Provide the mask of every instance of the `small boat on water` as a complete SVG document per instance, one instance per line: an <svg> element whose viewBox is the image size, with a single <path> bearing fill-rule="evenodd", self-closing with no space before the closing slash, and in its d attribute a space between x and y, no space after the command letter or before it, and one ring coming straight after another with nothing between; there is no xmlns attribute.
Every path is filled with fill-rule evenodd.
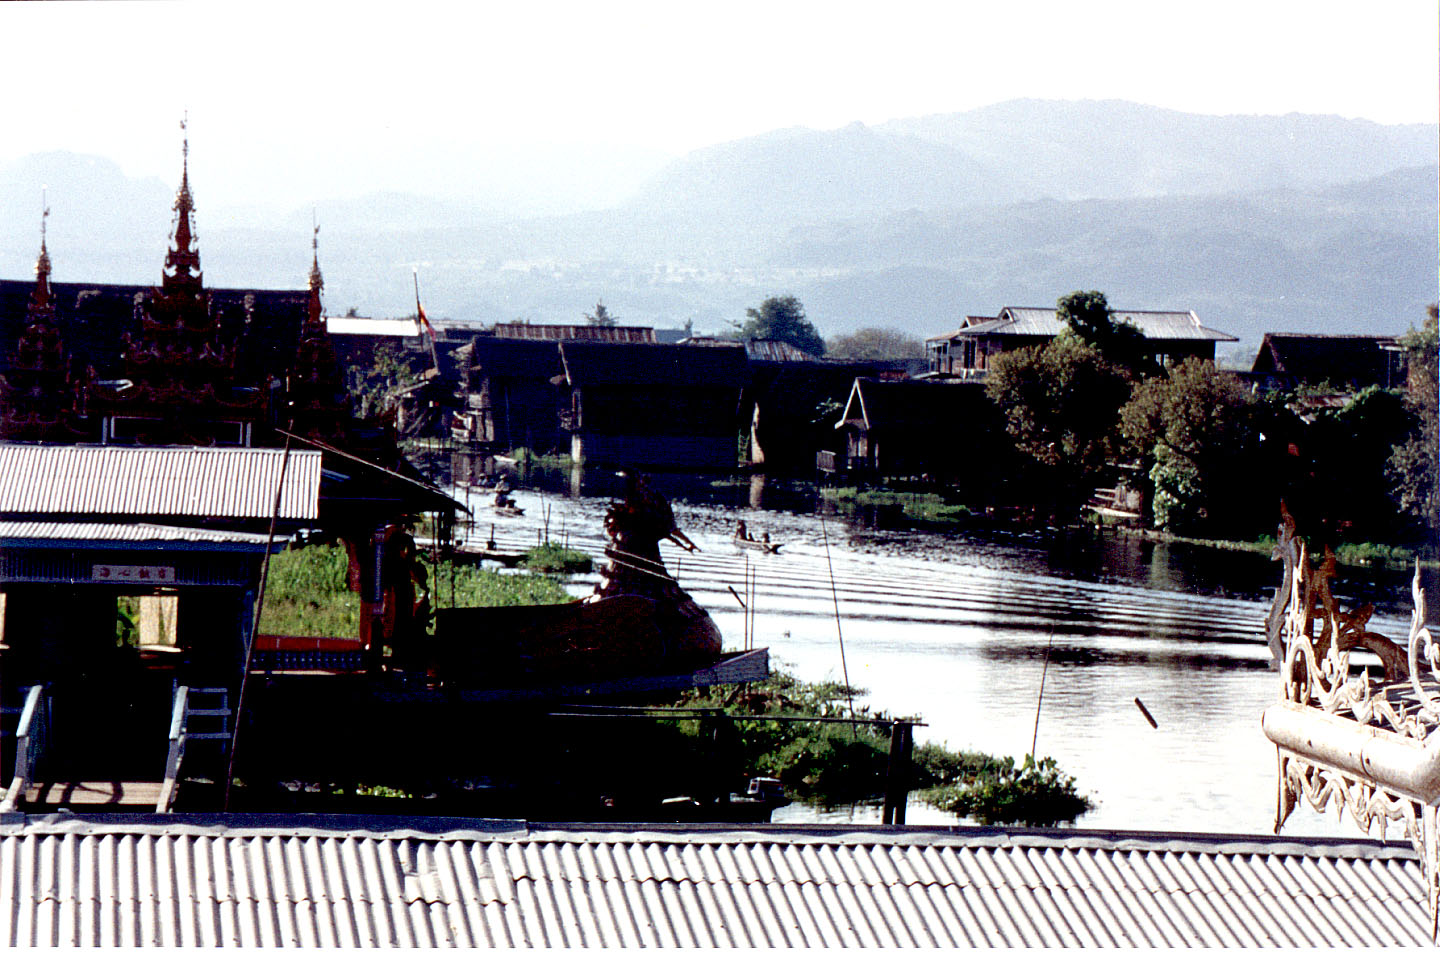
<svg viewBox="0 0 1440 960"><path fill-rule="evenodd" d="M771 542L768 533L764 533L757 539L749 533L745 521L741 520L737 522L735 530L732 536L732 541L738 548L759 551L766 554L777 554L780 549L780 544Z"/></svg>
<svg viewBox="0 0 1440 960"><path fill-rule="evenodd" d="M513 502L505 505L496 505L492 508L494 513L499 516L508 517L519 517L524 515L525 510L513 504Z"/></svg>
<svg viewBox="0 0 1440 960"><path fill-rule="evenodd" d="M743 538L737 535L731 539L738 548L759 551L766 554L777 554L781 548L780 544L771 542L766 539Z"/></svg>

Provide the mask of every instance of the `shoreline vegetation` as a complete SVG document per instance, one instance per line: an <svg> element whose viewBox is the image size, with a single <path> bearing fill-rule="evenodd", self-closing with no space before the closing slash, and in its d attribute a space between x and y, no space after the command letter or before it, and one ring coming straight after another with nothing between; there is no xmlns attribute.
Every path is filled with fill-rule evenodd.
<svg viewBox="0 0 1440 960"><path fill-rule="evenodd" d="M1427 569L1440 568L1440 558L1422 555L1419 551L1407 547L1372 543L1342 543L1334 549L1337 565L1400 570L1413 570L1416 563ZM1276 542L1274 537L1266 536L1253 541L1214 540L1182 536L1162 531L1139 528L1115 527L1119 535L1160 543L1177 543L1225 551L1255 553L1268 556L1273 553Z"/></svg>
<svg viewBox="0 0 1440 960"><path fill-rule="evenodd" d="M664 705L725 712L734 731L725 775L738 783L756 775L779 778L792 798L825 806L877 801L883 794L889 755L889 730L870 724L812 724L766 721L767 715L849 718L849 702L866 692L830 682L807 683L783 671L773 671L765 681L685 691ZM1072 821L1095 806L1051 758L1015 760L926 742L915 746L909 786L918 798L936 807L981 823L1051 826ZM359 601L346 585L348 562L342 546L318 544L284 551L272 558L260 626L261 632L305 636L358 636ZM447 606L498 606L570 602L560 577L546 573L499 573L441 561L431 572L431 588ZM671 729L670 750L705 757L710 734L696 719L661 722ZM366 788L369 796L409 797L411 792L395 784ZM858 719L888 721L893 715L861 705L852 714ZM549 544L531 551L546 554L588 556ZM563 746L549 745L563 755Z"/></svg>
<svg viewBox="0 0 1440 960"><path fill-rule="evenodd" d="M943 529L955 529L993 521L980 511L974 511L964 504L952 502L939 493L897 490L883 486L871 489L844 487L819 487L817 497L834 504L840 512L849 515L867 508L881 514L902 515L913 521ZM1087 512L1088 522L1073 524L1069 530L1102 529L1111 534L1157 543L1180 544L1224 551L1270 555L1275 547L1275 537L1267 535L1248 541L1195 537L1115 522ZM1411 571L1417 563L1427 569L1440 568L1440 558L1407 546L1368 542L1352 543L1343 542L1334 548L1338 565Z"/></svg>

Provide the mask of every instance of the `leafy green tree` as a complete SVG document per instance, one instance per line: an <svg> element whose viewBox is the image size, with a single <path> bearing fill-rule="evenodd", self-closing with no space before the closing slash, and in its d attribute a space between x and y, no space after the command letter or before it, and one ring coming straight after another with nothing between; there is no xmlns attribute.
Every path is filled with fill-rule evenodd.
<svg viewBox="0 0 1440 960"><path fill-rule="evenodd" d="M1003 414L1007 432L1029 467L1028 476L1019 478L1030 487L1023 495L1034 505L1048 508L1052 517L1063 522L1073 518L1090 495L1101 471L1114 453L1118 411L1131 394L1129 373L1106 360L1097 350L1075 337L1059 337L1042 348L1032 347L1006 352L993 361L984 389Z"/></svg>
<svg viewBox="0 0 1440 960"><path fill-rule="evenodd" d="M394 416L396 405L396 392L417 382L419 378L414 362L406 354L403 348L381 342L372 352L372 365L367 369L358 372L358 380L352 383L352 393L358 398L357 415L360 419L383 418Z"/></svg>
<svg viewBox="0 0 1440 960"><path fill-rule="evenodd" d="M806 316L801 302L793 296L769 297L758 308L750 308L746 310L747 319L740 329L740 336L744 339L771 339L786 342L814 356L822 356L825 352L825 343Z"/></svg>
<svg viewBox="0 0 1440 960"><path fill-rule="evenodd" d="M1425 532L1432 541L1440 528L1440 478L1436 460L1440 458L1440 414L1437 410L1437 392L1440 388L1440 378L1437 374L1437 353L1440 349L1440 331L1436 328L1440 308L1431 303L1424 328L1411 331L1399 340L1407 355L1408 373L1405 403L1416 419L1416 428L1410 437L1394 446L1387 463L1387 473L1393 498L1402 513Z"/></svg>
<svg viewBox="0 0 1440 960"><path fill-rule="evenodd" d="M1401 394L1372 386L1356 394L1343 408L1318 412L1306 432L1306 446L1314 479L1308 528L1329 542L1391 542L1405 535L1406 520L1398 515L1391 495L1393 483L1387 471L1395 447L1406 443L1416 431L1417 419ZM1307 518L1296 512L1297 519L1305 523Z"/></svg>
<svg viewBox="0 0 1440 960"><path fill-rule="evenodd" d="M1140 457L1152 486L1151 510L1155 527L1178 533L1230 533L1248 529L1258 514L1272 519L1276 515L1279 492L1261 493L1268 479L1260 467L1260 430L1254 402L1235 376L1218 371L1211 361L1191 358L1166 372L1138 383L1119 415L1121 432L1129 451Z"/></svg>
<svg viewBox="0 0 1440 960"><path fill-rule="evenodd" d="M612 327L617 325L618 318L611 314L602 302L598 300L593 314L589 313L583 314L589 325L600 327Z"/></svg>
<svg viewBox="0 0 1440 960"><path fill-rule="evenodd" d="M1141 330L1132 323L1113 320L1105 293L1093 291L1075 291L1060 298L1057 302L1057 315L1071 333L1096 350L1110 362L1140 374L1154 373L1154 364L1148 357L1145 338Z"/></svg>
<svg viewBox="0 0 1440 960"><path fill-rule="evenodd" d="M853 333L837 337L827 342L829 356L869 360L884 360L922 358L926 355L923 341L898 329L890 328L864 327Z"/></svg>

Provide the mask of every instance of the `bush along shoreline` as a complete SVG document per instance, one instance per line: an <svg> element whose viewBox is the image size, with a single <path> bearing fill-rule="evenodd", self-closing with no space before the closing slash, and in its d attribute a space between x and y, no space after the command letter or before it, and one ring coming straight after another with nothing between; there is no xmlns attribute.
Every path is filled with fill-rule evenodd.
<svg viewBox="0 0 1440 960"><path fill-rule="evenodd" d="M735 750L744 773L779 778L790 798L828 807L881 800L889 761L889 731L885 724L805 723L765 721L766 716L813 716L834 719L850 718L849 703L866 692L833 682L808 683L782 671L774 671L763 681L686 692L673 703L674 707L723 710L731 719L738 735ZM1074 778L1063 773L1054 758L1030 759L1017 766L1011 757L997 757L977 751L956 751L928 742L914 747L908 787L921 801L984 825L1012 824L1043 828L1072 822L1095 807L1097 802L1077 791ZM859 705L852 715L861 721L887 721L894 717ZM699 720L674 721L686 733L699 734Z"/></svg>

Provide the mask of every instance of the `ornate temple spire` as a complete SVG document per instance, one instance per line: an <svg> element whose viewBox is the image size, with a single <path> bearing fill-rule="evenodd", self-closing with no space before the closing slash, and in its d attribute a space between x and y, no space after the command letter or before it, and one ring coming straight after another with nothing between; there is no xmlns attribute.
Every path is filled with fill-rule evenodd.
<svg viewBox="0 0 1440 960"><path fill-rule="evenodd" d="M313 227L312 248L312 265L309 275L309 294L306 336L324 332L323 328L324 324L321 296L324 284L318 261L318 239L319 227L317 221Z"/></svg>
<svg viewBox="0 0 1440 960"><path fill-rule="evenodd" d="M183 154L182 179L173 208L176 215L172 246L166 257L162 287L168 290L183 287L199 288L203 285L199 254L195 239L192 219L194 210L193 199L188 181L188 132L184 137L182 150ZM188 129L188 115L181 123L182 132Z"/></svg>
<svg viewBox="0 0 1440 960"><path fill-rule="evenodd" d="M48 254L46 235L49 210L42 191L42 215L40 252L35 265L36 282L30 298L28 314L31 319L50 318L54 315L53 298L50 286L51 262Z"/></svg>

